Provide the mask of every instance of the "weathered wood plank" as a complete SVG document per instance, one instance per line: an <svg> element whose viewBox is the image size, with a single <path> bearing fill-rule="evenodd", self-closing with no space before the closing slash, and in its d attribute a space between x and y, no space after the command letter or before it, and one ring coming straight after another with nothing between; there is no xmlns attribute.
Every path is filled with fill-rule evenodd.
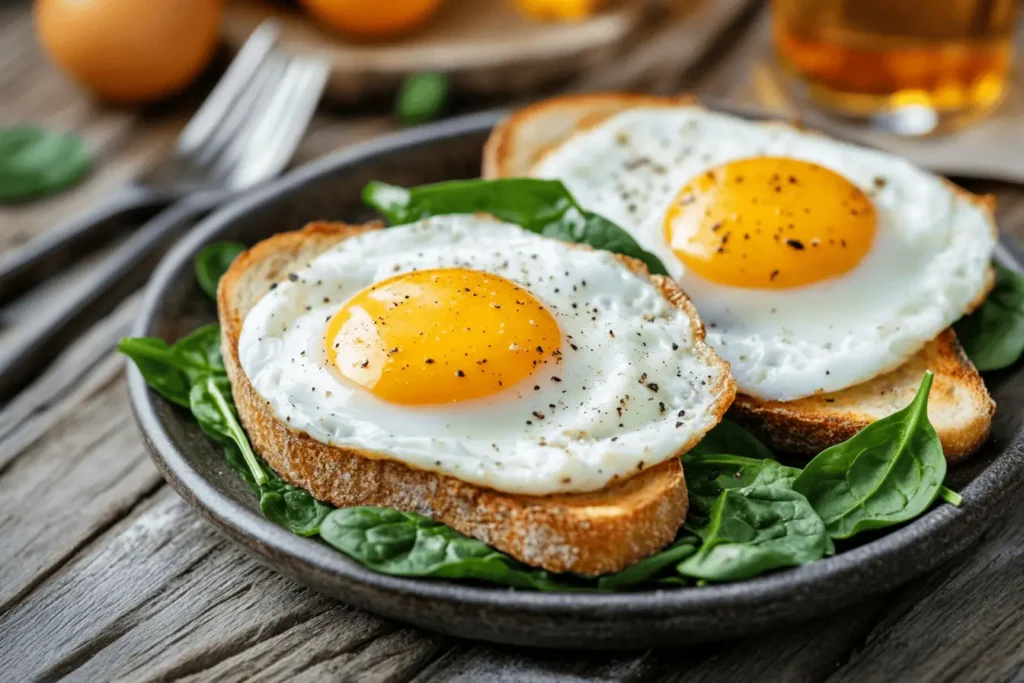
<svg viewBox="0 0 1024 683"><path fill-rule="evenodd" d="M871 630L863 646L827 681L837 683L871 680L966 681L1019 681L1024 674L1024 504L1019 506L993 527L977 547L935 572L914 583L887 606L885 617Z"/></svg>
<svg viewBox="0 0 1024 683"><path fill-rule="evenodd" d="M599 683L618 681L627 682L651 680L651 674L658 669L652 662L654 654L650 652L626 652L609 654L567 651L546 651L541 649L480 644L463 641L415 678L414 683L433 683L448 682L469 683L482 680L509 683L524 681L544 682L569 681Z"/></svg>
<svg viewBox="0 0 1024 683"><path fill-rule="evenodd" d="M126 389L115 367L115 374L48 428L47 439L36 442L21 452L0 478L0 557L18 559L0 563L0 613L6 610L26 592L62 564L71 554L119 519L143 497L160 485L161 480L142 446L130 413L126 411Z"/></svg>
<svg viewBox="0 0 1024 683"><path fill-rule="evenodd" d="M111 353L120 339L128 335L138 311L138 297L132 297L120 305L109 317L89 330L79 341L63 353L35 383L16 397L0 413L0 472L33 441L43 435L50 426L80 404L87 395L109 381L120 369L121 360Z"/></svg>
<svg viewBox="0 0 1024 683"><path fill-rule="evenodd" d="M118 525L0 620L0 660L14 665L4 673L14 680L47 679L66 676L73 680L164 680L193 677L197 680L291 680L300 673L313 679L344 674L345 680L374 671L372 680L401 679L445 642L442 637L422 634L333 602L297 585L249 559L165 488L131 518ZM48 647L38 648L41 637Z"/></svg>
<svg viewBox="0 0 1024 683"><path fill-rule="evenodd" d="M840 666L853 648L863 641L866 633L884 611L888 598L880 598L851 609L843 610L830 617L783 629L761 636L717 644L680 648L690 656L681 658L674 652L658 652L651 663L661 668L662 674L656 680L667 682L725 683L748 680L811 681L822 680Z"/></svg>

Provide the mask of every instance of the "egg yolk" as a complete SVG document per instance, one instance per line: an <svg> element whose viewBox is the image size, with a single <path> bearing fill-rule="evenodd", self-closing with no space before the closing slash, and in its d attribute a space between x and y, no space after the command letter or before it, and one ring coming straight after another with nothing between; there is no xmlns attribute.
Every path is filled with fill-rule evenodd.
<svg viewBox="0 0 1024 683"><path fill-rule="evenodd" d="M329 320L324 334L327 357L343 376L368 390L382 400L408 406L466 401L492 395L525 379L547 363L560 358L561 334L554 317L538 299L514 282L494 274L460 268L414 271L381 281L357 293Z"/></svg>
<svg viewBox="0 0 1024 683"><path fill-rule="evenodd" d="M664 219L664 229L668 244L684 265L701 277L723 285L746 288L781 289L803 286L841 275L854 268L870 249L877 227L876 209L864 192L839 174L813 163L782 157L755 157L730 162L710 169L690 181L676 196Z"/></svg>

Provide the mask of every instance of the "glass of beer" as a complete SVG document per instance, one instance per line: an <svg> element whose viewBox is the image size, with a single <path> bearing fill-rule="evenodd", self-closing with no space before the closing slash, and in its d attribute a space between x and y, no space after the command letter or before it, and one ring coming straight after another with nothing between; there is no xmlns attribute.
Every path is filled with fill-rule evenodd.
<svg viewBox="0 0 1024 683"><path fill-rule="evenodd" d="M775 47L797 90L826 111L850 118L859 119L900 134L919 135L950 130L988 113L1001 101L1012 60L1013 42L1021 0L773 0Z"/></svg>

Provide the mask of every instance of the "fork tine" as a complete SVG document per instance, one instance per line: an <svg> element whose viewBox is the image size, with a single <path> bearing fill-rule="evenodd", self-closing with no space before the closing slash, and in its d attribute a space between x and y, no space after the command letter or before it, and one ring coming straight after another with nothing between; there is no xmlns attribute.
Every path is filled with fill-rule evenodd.
<svg viewBox="0 0 1024 683"><path fill-rule="evenodd" d="M272 53L267 57L233 105L225 118L218 122L212 137L189 161L196 171L205 177L220 157L232 147L237 145L240 137L244 137L246 129L263 108L277 89L284 74L287 59L279 54Z"/></svg>
<svg viewBox="0 0 1024 683"><path fill-rule="evenodd" d="M244 112L239 112L239 117L234 128L216 149L206 156L204 170L210 180L218 184L224 184L232 161L240 156L252 137L252 132L264 115L268 108L276 106L279 94L289 83L288 70L290 58L280 54L274 54L267 64L259 87L245 103Z"/></svg>
<svg viewBox="0 0 1024 683"><path fill-rule="evenodd" d="M245 145L234 158L226 158L224 169L228 171L227 184L239 190L276 175L288 165L315 111L329 74L329 66L325 60L315 57L296 57L291 62L274 99L254 122L250 133L244 141Z"/></svg>
<svg viewBox="0 0 1024 683"><path fill-rule="evenodd" d="M229 112L232 106L249 84L277 41L280 32L278 26L273 21L264 21L256 28L245 42L219 80L180 134L177 141L177 152L185 156L196 153L210 138Z"/></svg>

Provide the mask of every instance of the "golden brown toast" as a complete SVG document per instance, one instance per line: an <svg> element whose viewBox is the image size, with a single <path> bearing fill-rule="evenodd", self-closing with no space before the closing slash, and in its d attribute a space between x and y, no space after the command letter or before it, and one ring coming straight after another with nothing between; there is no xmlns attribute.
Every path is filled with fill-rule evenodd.
<svg viewBox="0 0 1024 683"><path fill-rule="evenodd" d="M239 364L238 341L246 314L273 284L320 253L351 236L380 227L377 223L356 226L337 223L313 223L300 231L279 234L261 242L237 258L219 283L218 302L224 357L239 415L256 451L284 479L337 506L376 505L421 513L482 541L526 563L553 571L595 576L623 569L671 542L687 515L688 497L678 456L596 492L537 496L518 495L483 488L440 474L419 470L377 454L327 445L288 427L274 416L267 402L257 394ZM656 276L651 279L671 303L689 314L697 339L704 339L704 330L690 302L670 279ZM717 416L722 416L735 395L735 385L725 372ZM636 273L648 276L645 267L637 260L620 257ZM708 347L701 345L710 362L725 363Z"/></svg>
<svg viewBox="0 0 1024 683"><path fill-rule="evenodd" d="M840 391L788 402L764 401L740 394L730 411L730 416L750 427L773 448L811 457L825 448L845 440L865 426L909 404L927 368L936 373L929 399L929 418L938 433L947 459L954 462L973 453L987 439L995 407L979 374L960 347L952 329L946 330L901 367L860 385ZM565 96L549 99L513 112L494 129L484 147L482 175L487 178L528 177L543 155L573 134L625 109L641 106L677 106L697 103L692 96L662 97L609 93ZM956 190L992 211L992 198L975 196L951 184Z"/></svg>

